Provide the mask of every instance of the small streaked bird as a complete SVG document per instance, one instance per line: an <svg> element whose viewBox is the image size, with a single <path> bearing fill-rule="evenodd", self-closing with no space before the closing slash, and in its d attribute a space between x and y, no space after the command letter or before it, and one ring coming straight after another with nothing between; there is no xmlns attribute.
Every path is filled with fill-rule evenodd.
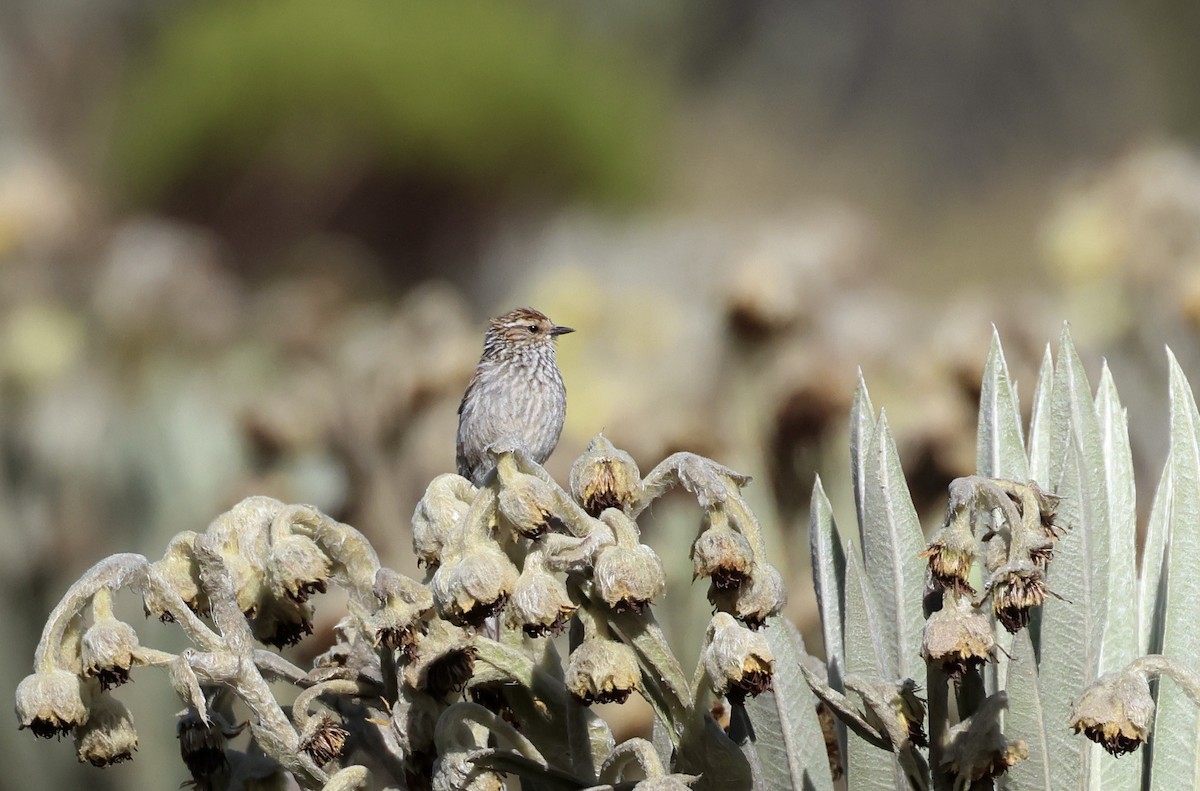
<svg viewBox="0 0 1200 791"><path fill-rule="evenodd" d="M560 437L566 412L566 392L556 360L556 341L559 336L575 331L569 327L555 325L546 315L532 308L518 308L492 320L485 335L483 352L460 404L457 437L457 472L477 486L482 486L492 471L495 464L486 451L490 445L506 438L517 439L540 465L551 455Z"/></svg>

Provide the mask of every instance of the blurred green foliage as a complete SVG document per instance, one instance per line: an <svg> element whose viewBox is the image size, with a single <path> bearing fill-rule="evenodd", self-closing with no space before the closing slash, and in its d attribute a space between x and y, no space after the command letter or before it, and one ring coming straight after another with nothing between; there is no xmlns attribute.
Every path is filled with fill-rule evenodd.
<svg viewBox="0 0 1200 791"><path fill-rule="evenodd" d="M485 193L517 187L575 192L600 202L625 203L645 192L662 104L651 81L613 47L585 37L550 10L517 3L463 2L453 6L376 0L256 0L199 4L170 17L118 100L111 163L122 191L134 204L151 204L192 177L225 178L251 167L277 168L299 183L320 185L338 177L343 168L367 165L392 173L416 173L448 180Z"/></svg>

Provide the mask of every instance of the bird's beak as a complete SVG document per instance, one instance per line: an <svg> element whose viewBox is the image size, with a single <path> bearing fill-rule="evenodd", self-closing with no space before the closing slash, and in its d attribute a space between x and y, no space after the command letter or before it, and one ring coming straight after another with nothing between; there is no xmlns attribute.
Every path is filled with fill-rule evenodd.
<svg viewBox="0 0 1200 791"><path fill-rule="evenodd" d="M574 332L574 328L563 326L559 326L555 325L550 331L551 336L557 337L558 336Z"/></svg>

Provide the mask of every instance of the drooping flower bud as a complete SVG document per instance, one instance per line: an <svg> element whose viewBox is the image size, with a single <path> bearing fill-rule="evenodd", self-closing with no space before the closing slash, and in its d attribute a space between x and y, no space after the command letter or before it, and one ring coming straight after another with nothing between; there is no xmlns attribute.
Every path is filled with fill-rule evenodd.
<svg viewBox="0 0 1200 791"><path fill-rule="evenodd" d="M1136 750L1147 740L1154 717L1155 707L1146 676L1141 673L1124 671L1104 674L1085 690L1072 707L1070 725L1076 733L1082 733L1091 740L1103 746L1110 754L1117 756Z"/></svg>
<svg viewBox="0 0 1200 791"><path fill-rule="evenodd" d="M693 579L710 576L714 589L722 591L735 589L745 582L754 563L754 553L748 540L739 532L728 527L728 521L717 508L707 514L705 519L708 524L693 543L690 554L693 564Z"/></svg>
<svg viewBox="0 0 1200 791"><path fill-rule="evenodd" d="M94 701L88 721L75 730L75 739L77 756L80 762L87 762L99 768L132 759L132 753L137 750L138 738L129 709L121 702L108 694L102 694Z"/></svg>
<svg viewBox="0 0 1200 791"><path fill-rule="evenodd" d="M439 567L432 581L434 599L440 614L445 618L459 625L479 626L488 618L498 613L507 602L518 577L518 571L509 558L492 542L481 542L469 550L456 564Z"/></svg>
<svg viewBox="0 0 1200 791"><path fill-rule="evenodd" d="M172 538L162 559L151 564L151 573L156 574L173 590L177 592L189 609L198 614L208 614L209 604L199 581L199 569L191 546L197 535L194 531L183 531ZM148 591L144 603L147 615L152 615L164 622L174 621L174 617Z"/></svg>
<svg viewBox="0 0 1200 791"><path fill-rule="evenodd" d="M520 626L526 635L536 637L559 633L577 608L571 601L563 581L546 570L538 552L531 552L527 557L522 571L516 583L508 610L509 621L515 626Z"/></svg>
<svg viewBox="0 0 1200 791"><path fill-rule="evenodd" d="M143 660L137 635L132 626L110 616L100 618L84 632L81 644L81 657L84 675L98 679L103 691L129 682L131 666L143 664Z"/></svg>
<svg viewBox="0 0 1200 791"><path fill-rule="evenodd" d="M273 591L277 595L281 595L298 604L306 603L312 593L325 593L330 572L330 560L316 542L304 535L292 534L282 538L271 547L267 568Z"/></svg>
<svg viewBox="0 0 1200 791"><path fill-rule="evenodd" d="M566 669L564 681L568 691L585 705L596 703L624 703L640 682L641 675L636 656L630 647L621 642L599 637L592 637L584 640L570 655Z"/></svg>
<svg viewBox="0 0 1200 791"><path fill-rule="evenodd" d="M1002 690L988 697L972 715L950 729L941 765L957 778L956 786L969 787L973 783L988 777L997 777L1018 762L1028 757L1028 747L1024 740L1009 741L1000 729L999 712L1007 706L1007 694Z"/></svg>
<svg viewBox="0 0 1200 791"><path fill-rule="evenodd" d="M376 573L373 592L382 605L365 619L364 627L373 635L375 645L400 650L405 661L411 661L416 644L426 629L425 619L434 606L433 596L427 587L403 575L386 568L380 568Z"/></svg>
<svg viewBox="0 0 1200 791"><path fill-rule="evenodd" d="M742 703L747 695L752 697L771 688L771 682L774 670L774 656L764 636L739 624L728 613L718 613L711 620L707 630L706 644L702 653L701 661L717 695L728 697L733 703Z"/></svg>
<svg viewBox="0 0 1200 791"><path fill-rule="evenodd" d="M436 477L428 486L413 515L413 548L420 565L435 567L440 564L443 547L450 543L460 530L476 491L469 481L455 474L448 473Z"/></svg>
<svg viewBox="0 0 1200 791"><path fill-rule="evenodd" d="M570 473L569 484L572 495L591 516L597 517L608 508L616 508L627 512L640 501L642 490L641 476L637 464L629 454L615 447L602 435L597 435L573 465Z"/></svg>
<svg viewBox="0 0 1200 791"><path fill-rule="evenodd" d="M549 484L535 476L518 472L507 476L498 498L498 510L509 522L517 533L528 538L536 538L549 530L563 531L566 527L554 512L555 502L555 493Z"/></svg>
<svg viewBox="0 0 1200 791"><path fill-rule="evenodd" d="M969 593L974 594L974 589L969 582L970 572L977 553L977 542L968 528L954 521L937 533L930 543L927 549L920 553L920 557L927 558L930 575L936 589L949 589L959 594Z"/></svg>
<svg viewBox="0 0 1200 791"><path fill-rule="evenodd" d="M601 550L595 563L593 577L597 592L605 603L617 613L629 611L640 613L664 590L666 585L664 568L658 556L649 546L642 544L631 546L618 544Z"/></svg>
<svg viewBox="0 0 1200 791"><path fill-rule="evenodd" d="M88 720L89 708L84 699L85 690L80 678L71 672L59 668L27 675L19 684L16 691L16 712L20 729L29 728L37 738L49 738L64 735Z"/></svg>
<svg viewBox="0 0 1200 791"><path fill-rule="evenodd" d="M959 680L967 670L977 668L988 661L995 646L992 627L986 615L975 608L967 597L955 594L948 588L943 597L943 607L929 617L924 626L921 653L926 660L937 665L952 679Z"/></svg>
<svg viewBox="0 0 1200 791"><path fill-rule="evenodd" d="M264 591L264 595L254 610L255 614L251 619L251 626L254 637L262 643L281 648L298 644L305 636L313 634L312 616L313 610L309 604L299 604L289 598L277 598Z"/></svg>
<svg viewBox="0 0 1200 791"><path fill-rule="evenodd" d="M240 732L241 728L228 728L219 717L213 717L210 722L205 722L195 708L190 708L182 714L177 722L176 730L182 760L187 767L198 787L206 787L208 779L229 764L225 753L229 738Z"/></svg>
<svg viewBox="0 0 1200 791"><path fill-rule="evenodd" d="M780 572L768 563L756 562L750 569L748 580L737 588L721 590L710 584L708 599L718 611L729 613L752 629L759 629L768 618L779 613L786 604L786 589Z"/></svg>

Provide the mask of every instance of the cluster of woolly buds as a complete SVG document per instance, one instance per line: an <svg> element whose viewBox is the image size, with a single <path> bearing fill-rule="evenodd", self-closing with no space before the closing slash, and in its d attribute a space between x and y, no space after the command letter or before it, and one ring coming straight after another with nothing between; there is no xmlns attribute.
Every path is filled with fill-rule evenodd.
<svg viewBox="0 0 1200 791"><path fill-rule="evenodd" d="M599 517L603 511L613 507L629 514L640 503L643 495L643 487L639 468L631 456L625 451L616 448L600 433L589 444L585 451L574 463L570 472L569 485L572 496L592 517Z"/></svg>
<svg viewBox="0 0 1200 791"><path fill-rule="evenodd" d="M991 623L985 613L981 612L968 597L949 589L943 592L942 608L929 616L923 629L921 652L926 661L939 666L943 672L953 680L959 680L967 671L979 668L990 659L995 648L995 640Z"/></svg>
<svg viewBox="0 0 1200 791"><path fill-rule="evenodd" d="M732 703L742 703L747 696L753 697L770 689L774 670L774 656L764 636L743 626L727 613L717 613L711 620L706 632L706 640L701 656L702 665L715 694L729 698Z"/></svg>
<svg viewBox="0 0 1200 791"><path fill-rule="evenodd" d="M419 565L435 568L440 564L444 548L458 536L477 491L470 481L456 474L448 473L435 477L428 486L417 506L412 519L413 535L413 548Z"/></svg>
<svg viewBox="0 0 1200 791"><path fill-rule="evenodd" d="M611 529L617 544L603 548L595 559L593 575L596 593L604 603L618 613L629 611L640 613L664 591L666 585L665 572L661 560L652 548L639 542L640 534L636 523L621 511L611 508L601 514L600 520Z"/></svg>

